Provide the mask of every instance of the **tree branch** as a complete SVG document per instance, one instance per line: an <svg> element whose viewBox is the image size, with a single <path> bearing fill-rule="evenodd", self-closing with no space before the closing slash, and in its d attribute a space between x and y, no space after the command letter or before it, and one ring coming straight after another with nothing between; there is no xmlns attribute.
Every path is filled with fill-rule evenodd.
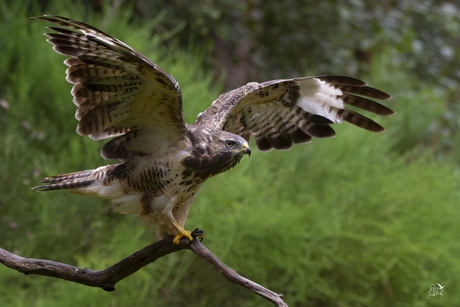
<svg viewBox="0 0 460 307"><path fill-rule="evenodd" d="M105 270L95 271L85 268L80 268L66 264L48 260L36 259L21 257L17 255L0 248L0 262L11 268L27 275L33 274L53 277L70 281L93 287L99 287L107 291L114 291L116 283L134 273L143 267L168 254L185 249L189 249L199 257L207 262L223 275L226 279L232 282L243 286L270 301L277 306L282 307L287 307L287 305L282 299L282 295L275 293L248 279L241 276L224 264L197 239L190 242L186 239L182 239L178 246L174 245L171 239L165 239L154 243L127 257ZM191 233L194 238L203 234L203 231L197 229Z"/></svg>

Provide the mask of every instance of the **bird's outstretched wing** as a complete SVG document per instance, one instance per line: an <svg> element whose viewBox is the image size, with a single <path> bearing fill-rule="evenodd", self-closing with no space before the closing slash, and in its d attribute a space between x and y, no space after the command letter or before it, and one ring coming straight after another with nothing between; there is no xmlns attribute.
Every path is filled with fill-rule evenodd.
<svg viewBox="0 0 460 307"><path fill-rule="evenodd" d="M307 143L314 137L322 138L335 136L335 131L328 125L345 121L360 127L375 132L381 132L385 129L375 122L345 107L351 105L384 116L395 113L387 107L366 98L367 97L384 100L390 99L391 96L379 90L367 86L364 82L354 78L339 76L320 76L291 79L276 80L259 83L251 83L229 92L223 94L204 112L199 115L195 124L231 132L243 136L248 142L251 134L255 137L258 148L262 151L277 150L289 150L294 144Z"/></svg>
<svg viewBox="0 0 460 307"><path fill-rule="evenodd" d="M47 21L70 29L55 27L46 27L55 33L44 33L49 37L47 41L54 45L55 52L72 57L63 62L68 66L66 80L74 85L72 91L73 101L77 108L76 117L79 121L76 133L90 136L94 141L115 136L119 136L106 144L101 153L105 159L124 159L149 152L153 146L148 144L148 138L153 135L157 140L180 141L184 137L186 126L183 114L181 90L176 80L157 65L140 53L122 42L89 25L61 16L32 17Z"/></svg>

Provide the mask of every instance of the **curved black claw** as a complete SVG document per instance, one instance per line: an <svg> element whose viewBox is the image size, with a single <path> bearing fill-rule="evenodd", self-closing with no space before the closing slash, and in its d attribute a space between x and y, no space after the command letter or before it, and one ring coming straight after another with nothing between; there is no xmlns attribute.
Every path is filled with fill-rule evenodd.
<svg viewBox="0 0 460 307"><path fill-rule="evenodd" d="M200 242L202 242L203 239L204 231L198 228L197 228L191 232L191 235L193 238L198 237L200 238Z"/></svg>

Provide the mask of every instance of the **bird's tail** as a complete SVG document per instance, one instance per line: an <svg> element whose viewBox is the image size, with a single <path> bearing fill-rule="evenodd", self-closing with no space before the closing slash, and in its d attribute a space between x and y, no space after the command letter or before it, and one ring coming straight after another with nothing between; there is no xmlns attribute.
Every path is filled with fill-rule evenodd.
<svg viewBox="0 0 460 307"><path fill-rule="evenodd" d="M41 183L46 183L46 185L38 186L32 188L33 190L37 190L39 192L57 190L68 189L72 189L83 188L89 186L95 182L96 180L95 176L93 176L97 170L85 170L87 171L82 171L71 173L58 175L50 177L46 177Z"/></svg>

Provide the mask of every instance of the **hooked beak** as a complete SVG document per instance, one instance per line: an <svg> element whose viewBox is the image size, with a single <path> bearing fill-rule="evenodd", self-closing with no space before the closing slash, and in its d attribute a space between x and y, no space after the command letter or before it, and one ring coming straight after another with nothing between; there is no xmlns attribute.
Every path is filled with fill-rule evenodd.
<svg viewBox="0 0 460 307"><path fill-rule="evenodd" d="M244 153L249 155L249 158L251 154L251 150L248 144L248 143L245 142L243 145L243 151Z"/></svg>

